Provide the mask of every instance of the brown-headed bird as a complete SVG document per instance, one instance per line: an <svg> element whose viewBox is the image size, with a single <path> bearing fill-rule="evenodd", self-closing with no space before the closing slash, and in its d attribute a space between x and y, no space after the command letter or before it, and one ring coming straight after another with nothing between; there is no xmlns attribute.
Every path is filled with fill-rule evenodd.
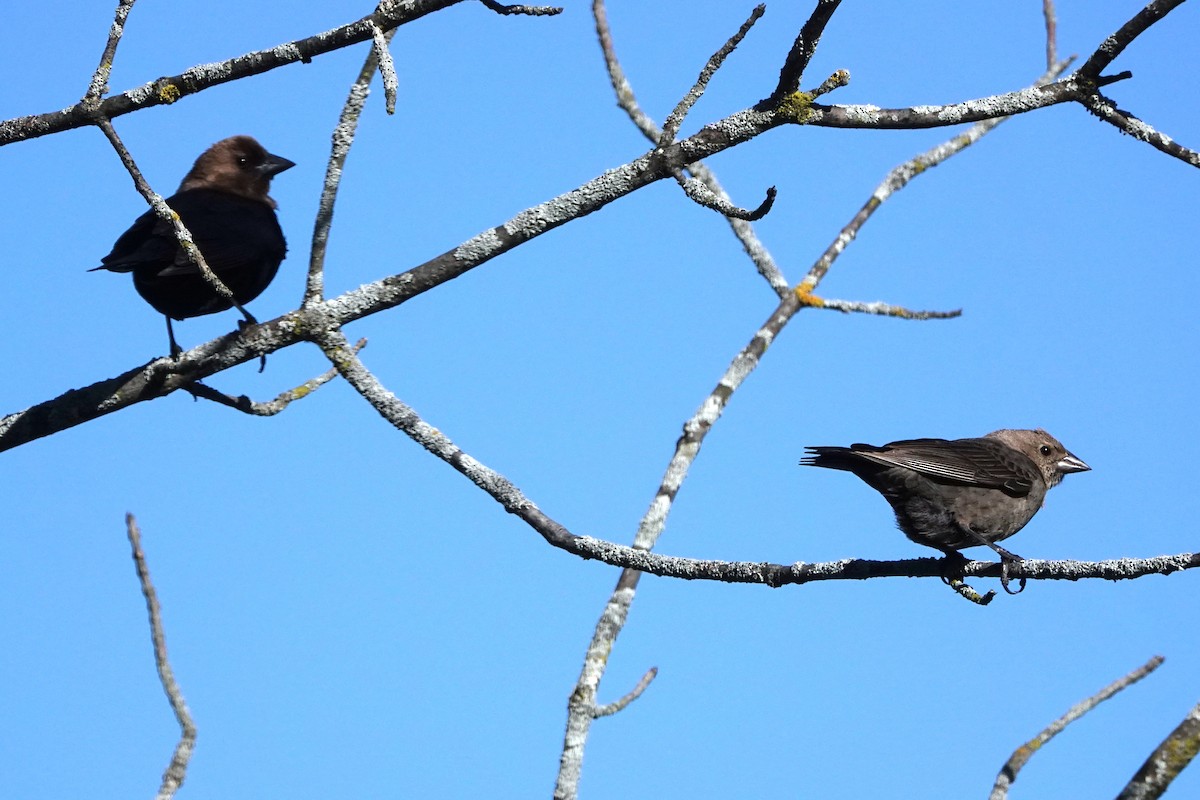
<svg viewBox="0 0 1200 800"><path fill-rule="evenodd" d="M293 161L271 154L252 137L241 135L220 140L201 154L176 191L166 202L181 218L211 270L230 289L239 307L256 298L272 281L286 253L286 243L275 213L277 205L268 194L272 177L294 166ZM147 302L166 317L172 355L181 351L175 340L171 321L225 311L233 305L215 291L180 247L172 225L162 220L151 210L141 215L117 241L98 269L133 274L134 287Z"/></svg>
<svg viewBox="0 0 1200 800"><path fill-rule="evenodd" d="M994 431L981 438L900 440L881 446L854 444L850 447L809 447L801 464L850 471L884 496L894 510L898 526L909 539L951 555L964 548L986 544L998 553L1005 567L1001 582L1007 591L1007 565L1021 559L995 543L1019 532L1042 507L1047 491L1058 484L1066 474L1087 471L1090 467L1044 430L1005 430Z"/></svg>

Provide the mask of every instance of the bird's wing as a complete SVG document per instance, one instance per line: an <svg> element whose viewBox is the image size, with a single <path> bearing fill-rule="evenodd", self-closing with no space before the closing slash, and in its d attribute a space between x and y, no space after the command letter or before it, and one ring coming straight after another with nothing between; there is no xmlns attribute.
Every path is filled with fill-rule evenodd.
<svg viewBox="0 0 1200 800"><path fill-rule="evenodd" d="M168 205L177 212L192 234L194 241L208 263L220 265L219 270L227 274L243 268L255 268L269 255L282 259L286 251L278 221L273 210L264 204L208 189L195 189L178 193L167 200ZM179 246L172 225L149 211L138 218L114 245L111 253L102 259L102 269L118 272L134 272L146 276L166 276L195 274L199 271Z"/></svg>
<svg viewBox="0 0 1200 800"><path fill-rule="evenodd" d="M109 254L101 259L102 266L97 268L122 273L126 273L150 266L163 267L171 263L178 248L171 227L157 218L153 211L148 211L139 217L118 239Z"/></svg>
<svg viewBox="0 0 1200 800"><path fill-rule="evenodd" d="M193 240L210 266L218 265L218 271L229 274L244 268L257 268L268 253L281 260L286 250L276 216L272 209L261 203L207 189L194 189L176 194L169 202L193 235ZM199 270L176 243L172 226L162 223L162 232L156 227L155 234L167 236L176 247L171 263L158 272L158 276L197 274Z"/></svg>
<svg viewBox="0 0 1200 800"><path fill-rule="evenodd" d="M1004 445L987 439L962 439L953 441L940 439L918 439L893 442L881 447L855 444L851 449L861 457L882 464L906 468L935 479L971 486L999 489L1013 496L1025 496L1030 492L1037 474L1033 463L1022 463L1023 456Z"/></svg>

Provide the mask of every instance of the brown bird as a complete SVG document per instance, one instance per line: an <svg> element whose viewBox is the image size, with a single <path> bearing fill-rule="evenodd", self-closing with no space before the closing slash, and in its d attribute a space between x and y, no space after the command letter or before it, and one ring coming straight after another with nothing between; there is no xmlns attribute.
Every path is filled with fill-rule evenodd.
<svg viewBox="0 0 1200 800"><path fill-rule="evenodd" d="M997 430L981 438L900 440L881 446L854 444L850 447L809 447L801 464L850 471L882 494L892 507L899 527L911 541L938 549L949 556L962 549L984 544L999 553L1004 567L1001 581L1007 591L1007 565L1021 559L995 543L1019 532L1042 506L1048 490L1058 484L1066 474L1091 470L1044 429L1031 430Z"/></svg>
<svg viewBox="0 0 1200 800"><path fill-rule="evenodd" d="M165 201L181 218L211 270L230 289L236 302L232 304L213 289L179 245L172 225L159 219L152 210L142 214L120 238L98 268L121 273L132 272L135 289L147 302L166 317L172 356L181 351L173 334L172 321L224 311L236 304L251 324L256 321L242 306L257 297L272 281L286 253L286 243L275 213L278 204L268 195L271 178L295 165L292 161L269 153L253 137L238 135L217 142L201 154L174 194Z"/></svg>

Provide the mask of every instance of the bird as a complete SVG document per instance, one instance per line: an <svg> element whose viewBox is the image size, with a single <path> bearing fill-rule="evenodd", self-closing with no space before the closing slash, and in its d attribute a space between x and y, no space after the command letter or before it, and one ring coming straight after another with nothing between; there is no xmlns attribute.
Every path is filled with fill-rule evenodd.
<svg viewBox="0 0 1200 800"><path fill-rule="evenodd" d="M218 294L179 245L173 226L150 210L140 216L116 241L110 253L101 259L101 266L88 270L132 273L134 286L143 299L166 318L172 357L182 352L174 336L172 321L220 312L236 305L251 325L257 321L242 306L260 295L274 278L287 252L286 242L276 215L277 204L269 195L271 178L296 165L291 160L272 154L251 136L237 135L216 142L198 157L176 191L165 203L177 213L211 270L232 293L235 303Z"/></svg>
<svg viewBox="0 0 1200 800"><path fill-rule="evenodd" d="M1001 429L981 437L950 440L934 438L899 440L880 446L857 443L849 447L829 446L807 447L802 465L850 471L883 495L895 513L898 527L910 540L962 559L960 550L984 544L996 551L1002 562L1002 584L1008 592L1008 566L1022 559L996 544L1020 531L1042 507L1047 491L1060 483L1066 474L1090 471L1090 467L1044 430Z"/></svg>

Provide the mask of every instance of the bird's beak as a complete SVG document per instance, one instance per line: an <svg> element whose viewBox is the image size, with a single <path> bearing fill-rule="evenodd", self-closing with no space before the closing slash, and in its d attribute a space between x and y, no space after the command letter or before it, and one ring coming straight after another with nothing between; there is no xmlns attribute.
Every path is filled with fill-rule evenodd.
<svg viewBox="0 0 1200 800"><path fill-rule="evenodd" d="M1068 452L1068 454L1056 464L1057 471L1063 474L1067 474L1087 471L1091 470L1090 466L1077 457Z"/></svg>
<svg viewBox="0 0 1200 800"><path fill-rule="evenodd" d="M261 175L265 177L270 178L294 166L294 162L288 159L272 154L268 153L262 164L257 168Z"/></svg>

